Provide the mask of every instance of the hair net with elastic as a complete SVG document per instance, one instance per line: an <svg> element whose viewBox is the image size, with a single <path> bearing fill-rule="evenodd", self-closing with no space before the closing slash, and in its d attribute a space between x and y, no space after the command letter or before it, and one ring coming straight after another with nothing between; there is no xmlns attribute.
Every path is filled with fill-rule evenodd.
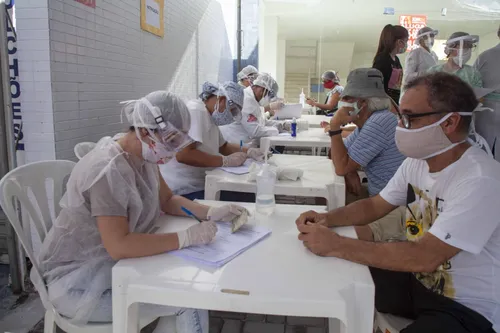
<svg viewBox="0 0 500 333"><path fill-rule="evenodd" d="M259 72L254 66L248 65L240 71L237 75L237 80L240 81L244 79L248 79L251 78L255 79L258 76Z"/></svg>
<svg viewBox="0 0 500 333"><path fill-rule="evenodd" d="M60 203L62 209L42 245L39 256L44 283L48 286L49 299L60 308L64 308L72 323L85 325L96 307L104 291L111 288L112 268L116 262L109 255L102 243L95 216L109 215L126 217L128 229L131 233L147 233L160 215L158 166L151 163L144 163L142 159L123 150L118 143L109 138L99 140L99 145L80 160L73 170L66 186L66 192ZM75 291L79 291L70 303L67 296Z"/></svg>
<svg viewBox="0 0 500 333"><path fill-rule="evenodd" d="M340 79L335 71L331 70L329 71L325 71L322 75L322 79L325 80L330 80L336 83L340 83Z"/></svg>
<svg viewBox="0 0 500 333"><path fill-rule="evenodd" d="M416 43L417 45L421 42L418 41L423 37L427 36L432 37L434 37L438 35L439 31L431 28L427 26L422 28L418 31L416 38Z"/></svg>
<svg viewBox="0 0 500 333"><path fill-rule="evenodd" d="M170 123L176 128L186 133L189 131L190 125L190 114L185 104L180 97L172 93L165 91L156 91L149 94L142 99L122 102L124 105L122 111L125 115L130 125L141 128L153 129L157 129L160 127L155 117L149 108L148 103L144 103L144 99L148 101L152 106L156 108L163 118L164 121Z"/></svg>
<svg viewBox="0 0 500 333"><path fill-rule="evenodd" d="M276 81L270 74L266 73L261 73L254 82L253 85L262 87L269 91L271 99L277 96L278 95L279 87L277 82Z"/></svg>
<svg viewBox="0 0 500 333"><path fill-rule="evenodd" d="M222 84L216 85L209 82L204 82L202 89L202 93L198 96L203 100L201 101L205 101L211 96L225 96L229 100L234 103L242 109L244 97L244 89L236 83L229 81Z"/></svg>

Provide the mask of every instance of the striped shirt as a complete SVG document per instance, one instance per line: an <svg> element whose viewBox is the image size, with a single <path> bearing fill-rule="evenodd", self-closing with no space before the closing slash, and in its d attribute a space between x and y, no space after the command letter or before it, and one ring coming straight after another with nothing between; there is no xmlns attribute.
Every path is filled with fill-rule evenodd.
<svg viewBox="0 0 500 333"><path fill-rule="evenodd" d="M405 158L399 151L395 143L395 131L398 121L396 116L387 110L373 112L361 129L357 128L354 132L345 139L344 143L348 151L349 157L365 169L368 180L368 189L370 196L377 195L387 184L394 175Z"/></svg>

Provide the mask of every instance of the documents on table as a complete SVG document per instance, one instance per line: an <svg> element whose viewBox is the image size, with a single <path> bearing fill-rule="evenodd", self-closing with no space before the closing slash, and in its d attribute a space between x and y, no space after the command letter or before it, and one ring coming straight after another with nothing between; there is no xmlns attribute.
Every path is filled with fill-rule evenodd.
<svg viewBox="0 0 500 333"><path fill-rule="evenodd" d="M218 168L226 172L238 175L248 174L249 173L249 169L252 164L252 163L256 162L255 160L251 159L247 159L242 166L234 167L222 167Z"/></svg>
<svg viewBox="0 0 500 333"><path fill-rule="evenodd" d="M188 247L171 253L176 256L202 264L215 267L220 267L248 249L255 245L271 233L270 229L264 227L247 225L242 226L236 233L231 233L231 223L217 223L218 230L215 239L210 243L206 245Z"/></svg>

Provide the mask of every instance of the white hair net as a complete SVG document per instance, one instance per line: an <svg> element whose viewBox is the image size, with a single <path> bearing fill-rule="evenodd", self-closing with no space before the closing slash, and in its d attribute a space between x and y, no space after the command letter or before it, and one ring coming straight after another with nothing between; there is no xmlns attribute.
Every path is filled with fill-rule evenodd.
<svg viewBox="0 0 500 333"><path fill-rule="evenodd" d="M269 91L270 95L271 98L275 97L278 95L279 87L277 82L276 81L270 74L266 73L261 73L254 82L253 85L262 87Z"/></svg>
<svg viewBox="0 0 500 333"><path fill-rule="evenodd" d="M150 109L150 104L159 111L165 122L169 122L176 128L186 133L189 131L190 125L190 114L185 104L181 98L172 93L165 91L156 91L150 93L142 99L123 102L124 106L122 110L126 117L130 125L140 128L155 129L159 128L158 122Z"/></svg>
<svg viewBox="0 0 500 333"><path fill-rule="evenodd" d="M248 65L240 71L237 75L237 80L240 81L244 79L253 79L258 76L259 72L254 66Z"/></svg>
<svg viewBox="0 0 500 333"><path fill-rule="evenodd" d="M325 80L325 79L330 80L336 83L340 83L340 79L335 71L331 70L329 71L325 71L322 76L322 79Z"/></svg>
<svg viewBox="0 0 500 333"><path fill-rule="evenodd" d="M229 81L222 84L216 85L209 82L205 82L202 87L202 92L199 97L204 101L208 99L211 96L225 96L229 100L236 104L241 108L243 107L244 93L244 89L239 85L233 82Z"/></svg>

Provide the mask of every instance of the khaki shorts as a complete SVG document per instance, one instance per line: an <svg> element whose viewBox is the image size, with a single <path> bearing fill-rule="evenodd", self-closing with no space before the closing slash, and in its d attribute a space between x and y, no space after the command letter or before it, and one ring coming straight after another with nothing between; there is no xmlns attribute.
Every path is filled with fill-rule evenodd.
<svg viewBox="0 0 500 333"><path fill-rule="evenodd" d="M387 215L376 221L368 225L372 232L373 236L375 242L382 242L402 240L406 239L404 226L405 224L406 207L398 207ZM346 205L359 200L369 198L368 191L363 191L362 195L356 196L348 192L346 194Z"/></svg>

